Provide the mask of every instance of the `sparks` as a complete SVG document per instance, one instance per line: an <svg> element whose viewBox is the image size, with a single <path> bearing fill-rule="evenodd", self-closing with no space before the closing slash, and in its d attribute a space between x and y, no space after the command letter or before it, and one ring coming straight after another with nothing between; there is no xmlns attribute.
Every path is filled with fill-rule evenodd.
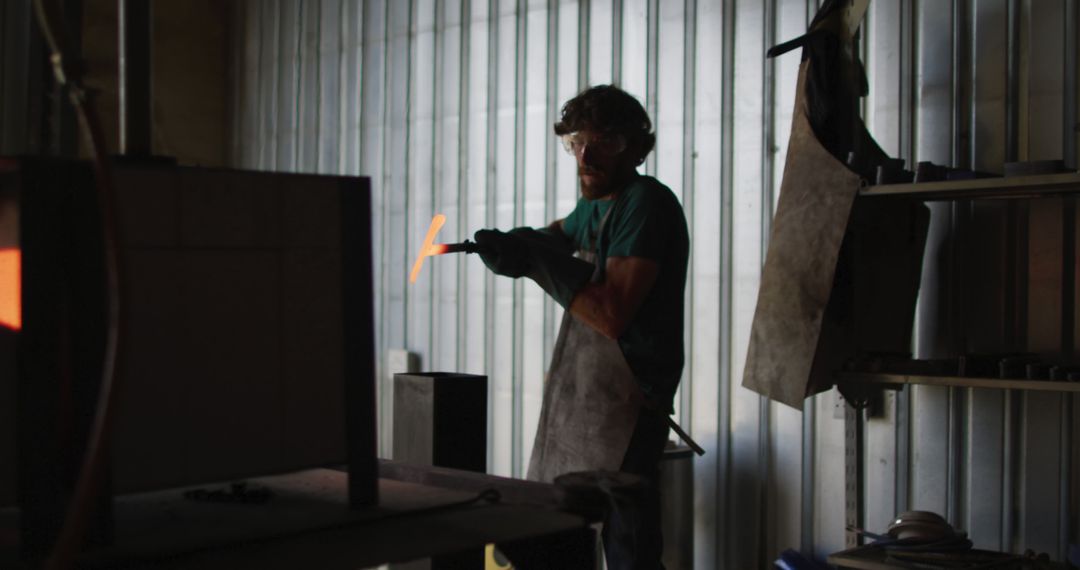
<svg viewBox="0 0 1080 570"><path fill-rule="evenodd" d="M446 219L445 215L440 214L436 214L432 220L425 238L422 244L417 258L412 268L410 275L410 283L415 283L425 258L431 255L436 255L443 252L442 250L434 251L445 246L434 246L434 240L440 229L445 223Z"/></svg>

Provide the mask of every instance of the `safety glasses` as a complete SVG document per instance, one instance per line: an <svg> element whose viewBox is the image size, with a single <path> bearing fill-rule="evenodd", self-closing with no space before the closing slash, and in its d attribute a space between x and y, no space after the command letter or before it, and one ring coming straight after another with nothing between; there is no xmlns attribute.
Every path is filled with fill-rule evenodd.
<svg viewBox="0 0 1080 570"><path fill-rule="evenodd" d="M626 142L623 136L616 134L610 134L602 135L583 132L568 133L560 137L564 148L567 153L576 157L586 149L601 155L612 156L619 154L626 148Z"/></svg>

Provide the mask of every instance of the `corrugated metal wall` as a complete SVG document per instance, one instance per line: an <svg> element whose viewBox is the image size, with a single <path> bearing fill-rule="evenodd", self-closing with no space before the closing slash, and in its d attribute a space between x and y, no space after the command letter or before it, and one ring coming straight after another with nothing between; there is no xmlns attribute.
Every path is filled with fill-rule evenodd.
<svg viewBox="0 0 1080 570"><path fill-rule="evenodd" d="M688 360L678 404L680 420L709 451L695 466L695 568L762 568L787 546L821 557L844 546L843 427L832 392L811 399L802 412L766 401L739 386L770 220L783 167L799 56L764 60L766 47L802 33L817 6L815 0L260 0L235 3L233 163L256 169L369 175L374 183L379 348L417 351L424 369L488 374L490 381L490 471L521 476L530 453L544 372L561 311L532 284L493 277L474 256L430 259L419 282L408 286L405 276L434 212L448 216L440 239L461 240L478 228L544 224L570 211L576 194L573 163L549 132L561 103L586 85L616 81L643 101L658 126L658 146L643 168L668 184L683 201L693 237L687 325ZM1076 117L1076 2L1065 0L874 0L864 27L864 54L872 89L863 112L882 147L895 156L1000 172L1003 160L1076 156L1075 133L1062 126ZM919 387L886 396L885 414L868 421L866 521L879 532L896 511L922 507L943 512L985 548L1033 548L1060 557L1067 542L1077 542L1080 438L1076 437L1075 398ZM1036 264L1059 267L1041 282L1050 289L1061 284L1063 252L1039 246L1075 225L1062 220L1062 200L1030 205L935 204L930 256L942 262L929 272L920 314L921 355L981 348L980 331L996 330L1020 348L1064 341L1040 336L1060 305L1045 305L1035 282L1025 287L1024 318L967 305L969 298L1013 308L995 290L969 284L1016 282L1018 265L1001 262L1009 242L1029 263L1023 277L1046 275ZM995 278L969 278L966 297L951 289L976 260ZM388 449L389 372L382 363L383 449ZM1001 237L963 255L951 244L984 235ZM1005 239L1008 219L1031 231Z"/></svg>
<svg viewBox="0 0 1080 570"><path fill-rule="evenodd" d="M35 150L31 136L37 133L30 128L32 113L28 112L35 83L34 71L39 71L32 62L31 55L32 34L37 32L31 27L32 13L30 0L4 0L0 5L0 155L11 155L25 153Z"/></svg>

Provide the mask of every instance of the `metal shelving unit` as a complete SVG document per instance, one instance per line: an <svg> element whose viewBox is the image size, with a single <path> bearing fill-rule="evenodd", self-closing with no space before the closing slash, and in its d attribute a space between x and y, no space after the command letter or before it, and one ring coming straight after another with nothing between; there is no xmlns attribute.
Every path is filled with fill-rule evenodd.
<svg viewBox="0 0 1080 570"><path fill-rule="evenodd" d="M1047 197L1065 194L1080 193L1080 173L1076 172L1008 177L984 178L965 180L868 186L860 191L859 197L880 197L916 199L928 201L942 201L946 200L1004 198L1014 199Z"/></svg>
<svg viewBox="0 0 1080 570"><path fill-rule="evenodd" d="M912 384L968 388L979 388L1071 392L1080 392L1080 382L1040 380L988 378L945 376L933 376L885 373L843 372L836 375L838 383L848 383L871 384L900 389L905 385Z"/></svg>
<svg viewBox="0 0 1080 570"><path fill-rule="evenodd" d="M1025 199L1059 197L1073 197L1080 192L1080 172L1062 173L905 184L875 185L864 187L859 193L859 199L899 199L927 201L971 200L976 199ZM932 385L949 387L1062 392L1080 392L1080 382L966 377L879 372L837 372L836 376L837 384L842 385L898 390L907 385ZM849 404L845 408L845 486L846 520L849 527L862 527L861 515L864 504L864 475L863 470L865 435L865 413ZM849 532L847 543L849 549L858 547L858 540L855 534ZM896 568L892 565L876 566L845 565L841 567Z"/></svg>

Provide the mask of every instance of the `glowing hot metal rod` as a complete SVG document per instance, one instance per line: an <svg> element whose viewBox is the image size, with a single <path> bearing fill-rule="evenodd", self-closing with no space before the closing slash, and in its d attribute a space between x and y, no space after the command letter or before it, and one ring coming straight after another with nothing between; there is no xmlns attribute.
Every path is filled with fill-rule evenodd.
<svg viewBox="0 0 1080 570"><path fill-rule="evenodd" d="M426 257L430 256L461 252L468 253L479 253L487 250L486 248L468 240L460 243L444 244L433 244L435 237L446 221L445 215L436 214L433 218L410 274L410 284L415 282Z"/></svg>

